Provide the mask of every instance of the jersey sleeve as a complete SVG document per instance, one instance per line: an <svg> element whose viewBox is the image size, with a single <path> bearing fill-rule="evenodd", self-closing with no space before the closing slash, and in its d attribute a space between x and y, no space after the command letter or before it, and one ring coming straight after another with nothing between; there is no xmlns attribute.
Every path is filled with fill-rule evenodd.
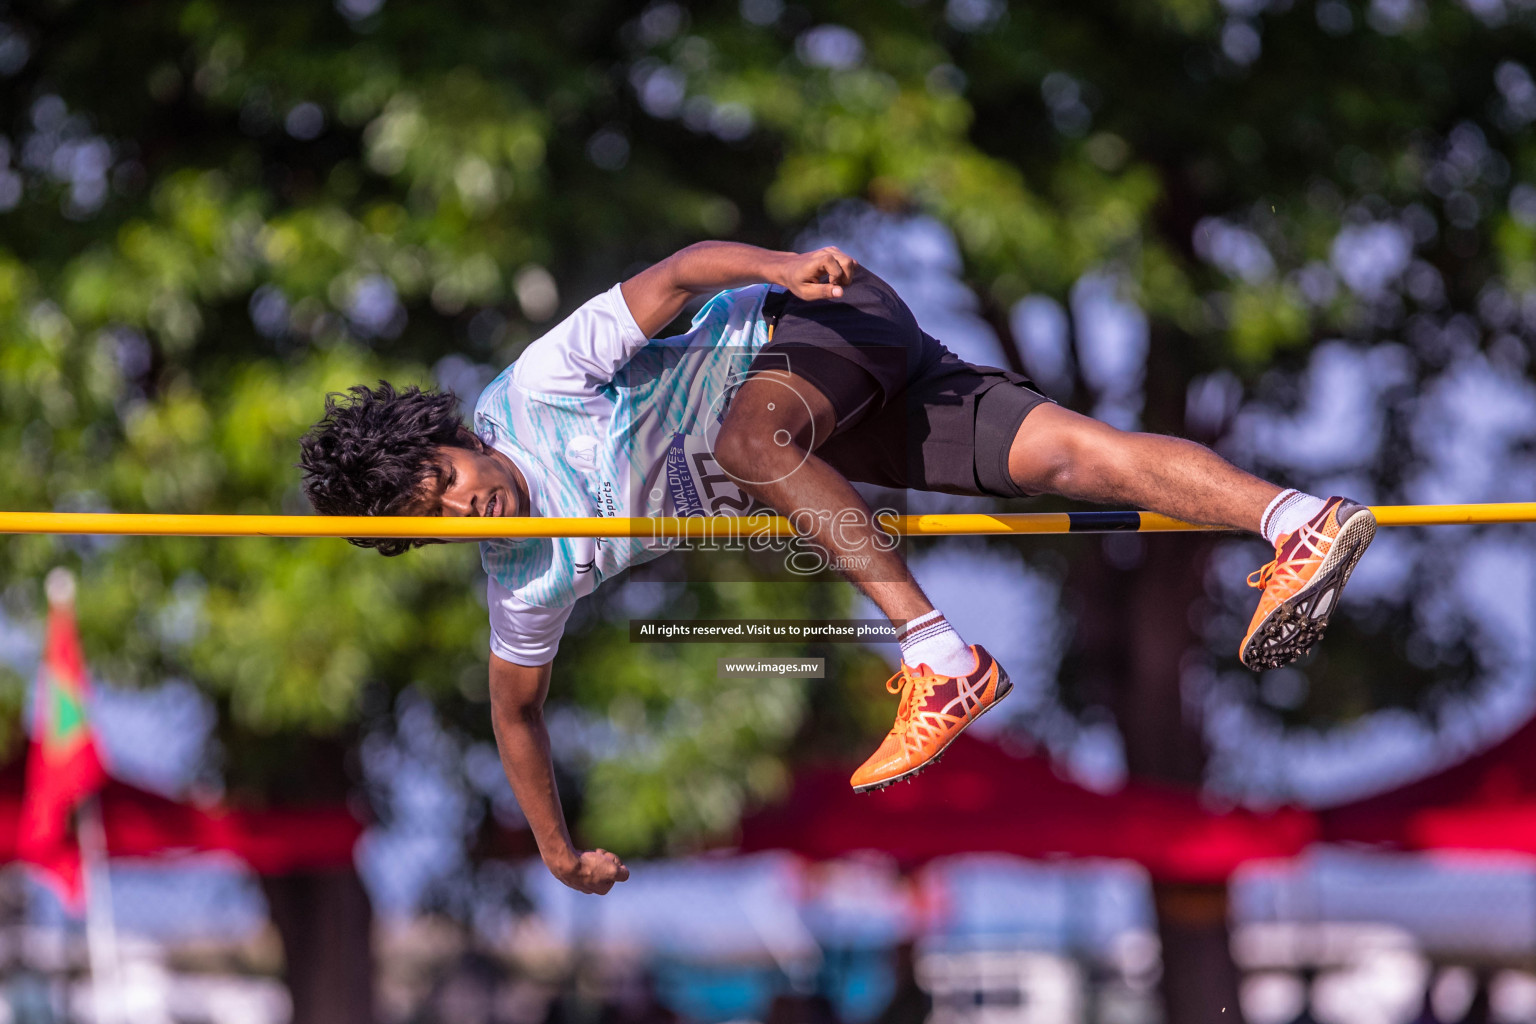
<svg viewBox="0 0 1536 1024"><path fill-rule="evenodd" d="M556 655L565 625L574 605L553 609L530 605L492 577L488 577L487 597L490 619L490 650L504 660L523 666L539 666L551 662Z"/></svg>
<svg viewBox="0 0 1536 1024"><path fill-rule="evenodd" d="M622 294L618 284L588 301L544 335L532 343L517 360L514 375L517 385L525 390L560 395L587 397L612 380L616 374L649 340L636 322Z"/></svg>

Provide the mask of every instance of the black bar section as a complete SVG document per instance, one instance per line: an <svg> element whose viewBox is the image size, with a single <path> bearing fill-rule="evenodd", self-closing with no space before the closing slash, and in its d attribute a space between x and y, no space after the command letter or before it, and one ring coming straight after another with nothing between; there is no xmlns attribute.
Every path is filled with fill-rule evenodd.
<svg viewBox="0 0 1536 1024"><path fill-rule="evenodd" d="M1141 513L1137 511L1091 511L1091 512L1069 512L1069 533L1139 532L1141 526Z"/></svg>

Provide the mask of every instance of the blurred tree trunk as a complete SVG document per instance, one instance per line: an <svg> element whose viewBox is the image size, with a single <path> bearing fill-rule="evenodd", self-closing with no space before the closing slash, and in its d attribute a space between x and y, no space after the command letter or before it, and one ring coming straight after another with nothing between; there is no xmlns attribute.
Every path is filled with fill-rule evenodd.
<svg viewBox="0 0 1536 1024"><path fill-rule="evenodd" d="M293 1005L291 1024L375 1024L371 901L353 865L310 870L263 877L262 883L271 918L284 946L284 977ZM322 738L298 732L257 735L244 731L226 730L221 749L233 789L276 806L341 805L363 791L357 736L350 732Z"/></svg>
<svg viewBox="0 0 1536 1024"><path fill-rule="evenodd" d="M1182 663L1195 644L1189 608L1202 595L1204 570L1211 543L1208 538L1170 535L1153 537L1109 536L1074 569L1077 648L1074 654L1077 670L1112 710L1123 741L1129 777L1199 789L1206 759L1198 712L1187 705L1181 688ZM1191 887L1153 881L1163 968L1161 993L1168 1024L1239 1024L1241 1017L1237 1002L1238 972L1230 954L1225 887Z"/></svg>
<svg viewBox="0 0 1536 1024"><path fill-rule="evenodd" d="M1205 594L1204 577L1215 539L1211 535L1111 535L1081 555L1073 570L1074 611L1077 621L1076 645L1070 657L1088 699L1110 709L1122 739L1129 777L1199 790L1204 782L1206 747L1199 707L1182 692L1185 659L1202 647L1194 620L1196 606ZM1153 894L1162 949L1162 999L1168 1024L1239 1024L1238 971L1230 953L1226 887L1192 887L1153 882ZM1184 435L1185 394L1192 375L1187 340L1154 324L1146 372L1144 430Z"/></svg>
<svg viewBox="0 0 1536 1024"><path fill-rule="evenodd" d="M371 943L372 913L368 896L356 871L351 868L326 872L298 873L262 879L271 917L282 939L285 956L284 976L293 1004L292 1024L374 1024L374 981Z"/></svg>
<svg viewBox="0 0 1536 1024"><path fill-rule="evenodd" d="M1165 537L1145 545L1145 557L1132 582L1129 630L1132 656L1117 712L1131 776L1198 789L1203 783L1206 750L1198 711L1185 700L1181 684L1184 657L1196 646L1189 612L1203 593L1205 567L1212 543L1207 538ZM1163 962L1162 994L1168 1021L1183 1024L1213 1024L1239 1021L1238 971L1231 957L1225 886L1193 887L1153 882Z"/></svg>
<svg viewBox="0 0 1536 1024"><path fill-rule="evenodd" d="M1190 886L1162 883L1153 886L1162 954L1163 972L1160 990L1168 1023L1242 1022L1238 996L1239 973L1231 957L1228 921L1228 891L1225 885Z"/></svg>

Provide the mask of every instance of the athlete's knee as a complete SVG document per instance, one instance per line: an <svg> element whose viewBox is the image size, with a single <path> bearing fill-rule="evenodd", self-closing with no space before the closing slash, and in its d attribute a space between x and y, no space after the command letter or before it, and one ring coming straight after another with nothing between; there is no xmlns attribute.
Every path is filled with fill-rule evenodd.
<svg viewBox="0 0 1536 1024"><path fill-rule="evenodd" d="M815 446L815 438L829 436L834 418L830 401L806 380L790 374L770 371L756 375L743 386L733 399L714 446L715 455L722 468L739 479L763 479L765 469L776 475L785 467L803 463L806 452Z"/></svg>
<svg viewBox="0 0 1536 1024"><path fill-rule="evenodd" d="M1103 485L1106 467L1102 452L1075 436L1069 436L1057 440L1042 453L1040 464L1042 472L1041 489L1053 493L1071 496L1080 496Z"/></svg>
<svg viewBox="0 0 1536 1024"><path fill-rule="evenodd" d="M1068 444L1062 443L1053 445L1043 451L1037 453L1031 467L1031 480L1026 481L1031 490L1059 494L1072 494L1076 489L1076 482L1082 475L1082 468L1077 461L1073 448Z"/></svg>
<svg viewBox="0 0 1536 1024"><path fill-rule="evenodd" d="M1089 498L1116 487L1128 464L1127 449L1135 436L1086 417L1071 415L1045 429L1025 433L1022 429L1010 455L1010 466L1017 484L1032 492Z"/></svg>
<svg viewBox="0 0 1536 1024"><path fill-rule="evenodd" d="M728 418L723 425L714 445L715 459L726 472L740 479L760 479L764 477L763 471L786 461L793 461L796 465L804 460L803 452L788 428L759 418Z"/></svg>

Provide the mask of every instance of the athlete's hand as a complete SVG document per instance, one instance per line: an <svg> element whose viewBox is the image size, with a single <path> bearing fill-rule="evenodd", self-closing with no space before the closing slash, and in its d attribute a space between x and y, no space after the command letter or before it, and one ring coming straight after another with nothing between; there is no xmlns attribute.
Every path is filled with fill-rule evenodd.
<svg viewBox="0 0 1536 1024"><path fill-rule="evenodd" d="M580 853L573 865L566 869L554 872L557 878L569 887L588 894L606 894L616 882L621 882L629 879L629 871L616 855L601 849Z"/></svg>
<svg viewBox="0 0 1536 1024"><path fill-rule="evenodd" d="M833 299L842 297L844 286L850 283L852 274L857 265L856 261L836 247L830 246L807 253L788 256L782 264L777 282L802 300Z"/></svg>

